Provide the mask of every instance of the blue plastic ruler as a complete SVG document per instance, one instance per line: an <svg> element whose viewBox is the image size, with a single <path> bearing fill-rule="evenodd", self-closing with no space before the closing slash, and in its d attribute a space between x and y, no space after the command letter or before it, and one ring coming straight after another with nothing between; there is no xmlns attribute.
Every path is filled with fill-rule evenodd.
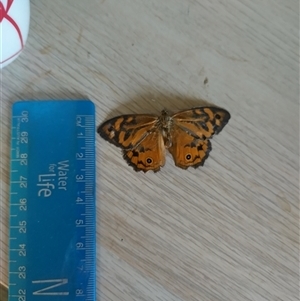
<svg viewBox="0 0 300 301"><path fill-rule="evenodd" d="M61 300L70 301L95 300L95 113L93 103L87 100L76 101L22 101L14 103L12 111L11 152L10 204L9 289L9 301L29 301L33 300L54 301Z"/></svg>

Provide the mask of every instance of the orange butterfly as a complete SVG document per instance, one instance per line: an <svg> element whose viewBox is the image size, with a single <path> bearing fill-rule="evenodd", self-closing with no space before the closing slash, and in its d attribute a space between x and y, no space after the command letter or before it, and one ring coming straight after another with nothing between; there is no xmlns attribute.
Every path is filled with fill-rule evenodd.
<svg viewBox="0 0 300 301"><path fill-rule="evenodd" d="M210 140L214 134L218 134L228 122L230 118L230 113L224 109L213 107L196 107L191 109L179 112L170 116L167 111L163 110L160 116L142 114L132 115L120 115L105 122L98 127L98 132L102 138L115 145L123 149L123 158L137 171L142 171L146 172L150 170L157 172L165 163L165 149L167 148L172 155L176 166L185 169L191 166L195 168L203 165L211 150L211 144Z"/></svg>

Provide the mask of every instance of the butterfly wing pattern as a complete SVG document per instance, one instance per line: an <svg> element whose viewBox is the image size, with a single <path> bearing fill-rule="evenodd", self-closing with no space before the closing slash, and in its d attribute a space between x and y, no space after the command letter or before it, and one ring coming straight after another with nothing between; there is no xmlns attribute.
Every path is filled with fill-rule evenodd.
<svg viewBox="0 0 300 301"><path fill-rule="evenodd" d="M138 145L133 148L129 150L123 150L123 157L127 162L131 166L137 171L141 170L145 172L152 170L156 172L160 170L160 167L164 166L165 162L165 152L164 141L162 136L160 132L156 129L148 134Z"/></svg>
<svg viewBox="0 0 300 301"><path fill-rule="evenodd" d="M221 131L228 122L230 118L230 113L224 109L213 107L198 107L183 111L170 116L166 111L163 111L161 116L141 114L135 115L123 115L115 117L105 122L98 127L98 132L102 138L119 147L123 150L123 157L127 162L131 166L137 171L142 171L146 172L150 170L157 172L165 163L165 149L168 148L172 155L176 166L185 169L191 166L195 168L203 165L211 150L211 144L210 139Z"/></svg>
<svg viewBox="0 0 300 301"><path fill-rule="evenodd" d="M212 149L210 140L214 135L219 133L229 121L230 115L228 111L214 107L199 107L177 113L172 116L172 123L170 136L172 137L172 142L169 150L173 157L176 166L185 169L191 166L195 168L203 165L209 154Z"/></svg>
<svg viewBox="0 0 300 301"><path fill-rule="evenodd" d="M123 149L123 157L127 162L131 166L137 171L141 170L145 172L149 170L158 171L165 162L165 150L163 138L157 126L158 117L154 115L139 115L124 115L118 116L107 121L98 127L98 132L102 138Z"/></svg>

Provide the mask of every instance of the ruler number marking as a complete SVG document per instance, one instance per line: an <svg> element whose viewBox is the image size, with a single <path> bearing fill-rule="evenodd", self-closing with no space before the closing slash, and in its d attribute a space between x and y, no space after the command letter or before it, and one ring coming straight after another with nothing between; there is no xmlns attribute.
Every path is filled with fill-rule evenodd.
<svg viewBox="0 0 300 301"><path fill-rule="evenodd" d="M20 118L21 116L21 122L23 123L27 123L29 120L29 116L28 111L22 111L21 114Z"/></svg>
<svg viewBox="0 0 300 301"><path fill-rule="evenodd" d="M18 255L22 257L26 257L26 250L16 249L10 249L10 251L14 251L18 252ZM16 262L15 260L14 262Z"/></svg>
<svg viewBox="0 0 300 301"><path fill-rule="evenodd" d="M20 140L22 144L27 144L28 142L28 132L24 131L22 131L20 135L21 136L21 140Z"/></svg>
<svg viewBox="0 0 300 301"><path fill-rule="evenodd" d="M25 165L26 166L28 162L27 163L28 155L27 153L22 153L21 155L20 153L20 158L21 158L19 162L20 162L20 165Z"/></svg>
<svg viewBox="0 0 300 301"><path fill-rule="evenodd" d="M27 178L23 176L20 176L20 188L27 188Z"/></svg>
<svg viewBox="0 0 300 301"><path fill-rule="evenodd" d="M24 233L24 235L27 231L27 227L26 229L27 222L23 220L24 221L19 221L19 233Z"/></svg>
<svg viewBox="0 0 300 301"><path fill-rule="evenodd" d="M77 152L76 154L76 158L79 159L84 158L84 154L81 152Z"/></svg>

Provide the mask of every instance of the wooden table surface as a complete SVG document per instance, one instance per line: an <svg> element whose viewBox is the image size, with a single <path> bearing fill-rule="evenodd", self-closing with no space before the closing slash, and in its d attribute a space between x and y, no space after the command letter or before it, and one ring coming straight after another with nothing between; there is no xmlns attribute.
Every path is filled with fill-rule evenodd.
<svg viewBox="0 0 300 301"><path fill-rule="evenodd" d="M216 301L223 300L284 301L299 300L299 84L298 45L299 22L298 0L230 0L226 1L208 0L119 0L62 1L32 0L30 32L25 49L19 58L1 71L1 236L1 282L7 285L8 263L8 238L10 113L12 102L21 99L68 99L89 98L95 103L97 125L113 115L129 113L159 113L163 108L175 111L203 104L201 99L226 109L231 113L231 120L221 133L212 140L213 150L204 167L184 171L174 166L172 158L168 155L165 167L158 173L137 173L123 161L120 150L97 136L97 300L148 300L187 300Z"/></svg>

